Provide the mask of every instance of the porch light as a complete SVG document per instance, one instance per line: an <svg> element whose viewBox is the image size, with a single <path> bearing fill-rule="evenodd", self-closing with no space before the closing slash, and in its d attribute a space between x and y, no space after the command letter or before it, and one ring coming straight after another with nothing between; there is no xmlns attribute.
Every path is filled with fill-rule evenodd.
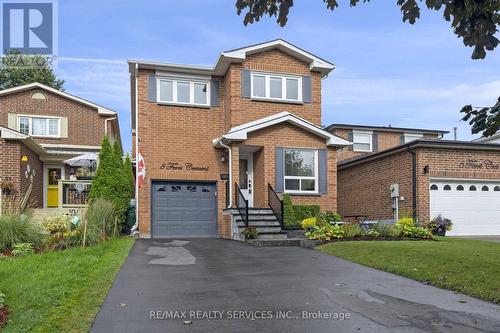
<svg viewBox="0 0 500 333"><path fill-rule="evenodd" d="M223 163L227 162L226 161L226 157L223 153L220 158L220 162Z"/></svg>

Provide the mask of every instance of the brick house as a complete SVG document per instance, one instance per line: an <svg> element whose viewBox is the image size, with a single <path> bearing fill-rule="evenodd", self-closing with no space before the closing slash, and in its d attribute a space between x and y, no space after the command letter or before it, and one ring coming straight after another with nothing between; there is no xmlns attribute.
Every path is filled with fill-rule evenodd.
<svg viewBox="0 0 500 333"><path fill-rule="evenodd" d="M338 210L341 215L377 221L386 221L391 223L402 214L413 214L421 223L435 217L439 214L452 219L454 227L450 234L455 235L500 235L500 145L492 142L472 142L441 140L446 131L340 124L332 124L326 129L332 133L353 142L352 146L345 148L338 153Z"/></svg>
<svg viewBox="0 0 500 333"><path fill-rule="evenodd" d="M137 212L140 237L206 236L239 239L242 227L253 224L259 226L259 237L280 238L286 236L281 229L282 223L281 199L283 193L290 193L294 203L320 205L323 210L337 210L337 149L348 146L349 142L324 130L321 126L321 79L334 69L334 65L283 40L274 40L221 53L214 67L189 66L130 59L133 148L136 160L143 158L146 166L146 175L143 185L137 189Z"/></svg>
<svg viewBox="0 0 500 333"><path fill-rule="evenodd" d="M87 193L90 187L90 179L93 170L66 165L63 161L86 153L98 153L102 139L106 134L113 140L120 140L120 135L117 114L113 111L83 99L38 83L33 83L0 91L0 181L2 189L2 204L0 208L7 209L6 204L10 205L9 209L17 208L24 198L27 207L36 208L76 207L85 206Z"/></svg>

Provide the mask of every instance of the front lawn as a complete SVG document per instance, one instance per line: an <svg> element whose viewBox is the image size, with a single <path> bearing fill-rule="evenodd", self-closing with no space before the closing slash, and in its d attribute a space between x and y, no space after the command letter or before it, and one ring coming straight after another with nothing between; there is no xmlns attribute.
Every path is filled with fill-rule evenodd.
<svg viewBox="0 0 500 333"><path fill-rule="evenodd" d="M420 281L425 281L436 286L449 289L487 300L498 302L500 298L500 243L486 242L466 239L448 238L439 238L435 241L352 241L336 242L320 246L318 250L358 263L411 278Z"/></svg>
<svg viewBox="0 0 500 333"><path fill-rule="evenodd" d="M119 238L88 248L74 248L66 250L33 255L25 257L0 259L0 292L6 293L6 303L9 307L10 313L8 324L2 332L87 332L113 281L115 276L128 254L133 243L133 239Z"/></svg>

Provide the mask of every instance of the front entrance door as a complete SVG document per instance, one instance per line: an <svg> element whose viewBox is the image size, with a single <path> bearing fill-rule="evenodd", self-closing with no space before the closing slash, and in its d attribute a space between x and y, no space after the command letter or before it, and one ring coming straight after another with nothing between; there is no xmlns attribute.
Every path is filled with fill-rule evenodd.
<svg viewBox="0 0 500 333"><path fill-rule="evenodd" d="M59 201L59 191L58 182L62 177L62 167L47 167L46 170L46 197L47 207L58 207Z"/></svg>
<svg viewBox="0 0 500 333"><path fill-rule="evenodd" d="M243 195L249 202L249 207L253 207L253 159L252 155L247 157L242 157L239 161L239 186Z"/></svg>

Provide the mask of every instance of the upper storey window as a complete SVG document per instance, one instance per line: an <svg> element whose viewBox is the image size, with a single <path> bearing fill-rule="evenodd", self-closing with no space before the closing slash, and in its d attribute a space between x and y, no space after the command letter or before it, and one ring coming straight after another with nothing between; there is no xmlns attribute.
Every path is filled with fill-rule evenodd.
<svg viewBox="0 0 500 333"><path fill-rule="evenodd" d="M205 106L210 106L210 86L209 81L199 80L193 80L181 78L160 78L158 81L158 90L157 94L158 98L158 102L163 103Z"/></svg>
<svg viewBox="0 0 500 333"><path fill-rule="evenodd" d="M288 102L302 102L302 78L297 76L293 76L261 73L259 72L251 73L251 97L254 99L264 99Z"/></svg>
<svg viewBox="0 0 500 333"><path fill-rule="evenodd" d="M423 136L423 134L418 134L410 133L412 134L405 133L404 136L404 143L407 143L416 140L421 139Z"/></svg>
<svg viewBox="0 0 500 333"><path fill-rule="evenodd" d="M60 137L60 118L54 117L45 117L23 116L18 116L18 131L24 134L33 136L44 137Z"/></svg>
<svg viewBox="0 0 500 333"><path fill-rule="evenodd" d="M354 151L363 152L372 152L373 150L373 144L372 140L373 134L372 132L364 132L354 131L353 134L353 149Z"/></svg>

